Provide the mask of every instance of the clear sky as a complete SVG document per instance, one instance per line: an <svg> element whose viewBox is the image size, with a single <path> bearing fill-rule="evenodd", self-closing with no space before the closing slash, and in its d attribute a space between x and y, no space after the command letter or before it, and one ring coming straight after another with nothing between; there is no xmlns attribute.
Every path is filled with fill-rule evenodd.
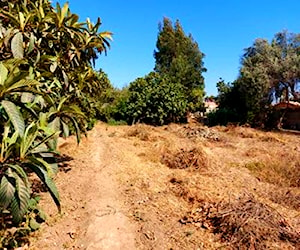
<svg viewBox="0 0 300 250"><path fill-rule="evenodd" d="M154 67L154 60L153 56L158 32L158 24L164 17L168 17L174 21L178 18L186 33L190 33L198 43L200 49L205 55L204 64L208 71L204 74L205 80L205 88L208 95L217 95L216 83L221 76L226 81L234 81L237 76L243 49L250 46L256 38L265 38L270 40L275 33L284 30L296 33L300 33L300 0L281 1L277 0L253 0L249 1L241 0L146 0L108 0L104 1L96 0L68 0L71 11L79 15L82 21L88 17L95 22L98 16L102 19L102 31L107 30L113 32L113 41L106 57L102 56L98 59L96 69L102 67L115 87L122 87L127 85L132 81L149 73ZM67 1L60 0L61 5Z"/></svg>

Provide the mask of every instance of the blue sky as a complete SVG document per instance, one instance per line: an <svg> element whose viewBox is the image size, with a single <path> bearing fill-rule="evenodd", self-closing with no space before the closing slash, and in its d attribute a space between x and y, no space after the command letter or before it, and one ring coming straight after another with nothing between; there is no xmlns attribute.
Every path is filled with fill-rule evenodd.
<svg viewBox="0 0 300 250"><path fill-rule="evenodd" d="M274 34L285 29L291 32L300 33L300 17L299 13L300 5L300 0L288 0L284 1L274 0L253 0L249 1L239 0L208 0L204 1L198 0L150 0L146 1L138 0L109 0L105 1L89 0L68 0L71 11L79 15L82 21L88 17L93 21L100 17L103 24L101 30L108 30L114 32L113 41L107 56L102 56L97 60L96 68L102 67L115 87L122 87L127 85L132 81L149 73L154 67L153 54L155 47L158 31L158 24L164 17L168 17L174 21L179 19L186 33L191 33L199 45L200 50L205 54L204 63L208 71L204 74L205 80L205 90L208 95L217 95L216 83L221 76L226 81L234 81L237 76L243 49L250 46L256 38L265 38L270 40ZM60 0L60 4L67 2Z"/></svg>

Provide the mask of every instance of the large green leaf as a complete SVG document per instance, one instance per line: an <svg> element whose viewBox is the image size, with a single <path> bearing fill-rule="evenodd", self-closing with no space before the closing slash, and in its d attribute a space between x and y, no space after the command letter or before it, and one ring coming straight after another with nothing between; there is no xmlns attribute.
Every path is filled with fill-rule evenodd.
<svg viewBox="0 0 300 250"><path fill-rule="evenodd" d="M30 150L30 152L31 154L36 153L43 153L48 152L50 151L48 147L47 148L47 143L52 140L57 138L56 137L59 135L60 132L55 132L57 133L53 133L43 138L42 140L37 142L37 144L32 146Z"/></svg>
<svg viewBox="0 0 300 250"><path fill-rule="evenodd" d="M74 118L70 116L67 117L70 118L71 121L75 129L76 136L77 140L78 145L79 144L81 140L81 133L78 123L75 118Z"/></svg>
<svg viewBox="0 0 300 250"><path fill-rule="evenodd" d="M80 117L84 118L85 116L85 115L78 106L79 105L73 104L68 104L70 105L65 105L61 108L61 112L65 112L63 113L68 114L75 115L76 117Z"/></svg>
<svg viewBox="0 0 300 250"><path fill-rule="evenodd" d="M29 44L28 47L28 55L30 53L34 50L35 42L36 39L33 33L31 33L30 38Z"/></svg>
<svg viewBox="0 0 300 250"><path fill-rule="evenodd" d="M29 87L33 86L37 86L41 84L37 81L32 79L23 79L9 86L7 86L6 92L21 90L19 89Z"/></svg>
<svg viewBox="0 0 300 250"><path fill-rule="evenodd" d="M25 25L26 24L24 14L21 12L19 12L19 21L21 30L24 31Z"/></svg>
<svg viewBox="0 0 300 250"><path fill-rule="evenodd" d="M20 158L22 159L26 158L25 157L29 152L29 148L32 146L38 135L38 129L35 122L33 122L28 126L27 126L23 137L20 144Z"/></svg>
<svg viewBox="0 0 300 250"><path fill-rule="evenodd" d="M61 131L60 127L61 127L60 121L60 117L56 117L53 121L48 124L48 127L52 129L53 132L58 132L58 131L60 132Z"/></svg>
<svg viewBox="0 0 300 250"><path fill-rule="evenodd" d="M11 48L13 55L14 58L17 58L22 59L24 56L23 40L23 36L21 32L17 32L12 39L11 44Z"/></svg>
<svg viewBox="0 0 300 250"><path fill-rule="evenodd" d="M19 84L23 82L22 80L20 83L20 81L28 76L28 73L26 72L21 72L18 67L12 70L14 71L10 71L8 76L5 82L5 89L1 92L3 92L2 95L15 91L20 90L20 88L23 88L28 86L29 85Z"/></svg>
<svg viewBox="0 0 300 250"><path fill-rule="evenodd" d="M20 66L22 64L26 63L26 60L25 59L21 59L11 58L12 59L8 59L4 61L3 60L3 65L4 63L5 67L9 68L8 67L14 68Z"/></svg>
<svg viewBox="0 0 300 250"><path fill-rule="evenodd" d="M62 69L62 73L64 81L66 88L69 86L69 78L65 71L63 70Z"/></svg>
<svg viewBox="0 0 300 250"><path fill-rule="evenodd" d="M69 4L67 3L65 3L61 11L61 18L62 20L65 16L66 17L67 14L69 9Z"/></svg>
<svg viewBox="0 0 300 250"><path fill-rule="evenodd" d="M14 175L16 182L16 190L11 203L11 211L13 219L14 222L17 223L21 222L23 217L27 211L30 198L30 195L29 188L20 177L16 174L14 174Z"/></svg>
<svg viewBox="0 0 300 250"><path fill-rule="evenodd" d="M54 170L53 166L52 166L43 159L41 158L35 157L31 157L29 158L31 162L32 162L36 165L43 168L45 170L46 170L48 176L51 178L54 176L55 172L54 173L55 169Z"/></svg>
<svg viewBox="0 0 300 250"><path fill-rule="evenodd" d="M2 139L0 151L0 157L1 163L7 162L5 161L10 158L12 154L13 154L16 147L16 141L18 140L19 136L18 132L15 131L11 136L10 132L11 128L7 125L4 126L4 131L2 135L3 136Z"/></svg>
<svg viewBox="0 0 300 250"><path fill-rule="evenodd" d="M6 209L9 205L11 202L15 192L15 186L9 180L14 181L14 179L4 176L3 176L1 180L0 189L0 205L2 209Z"/></svg>
<svg viewBox="0 0 300 250"><path fill-rule="evenodd" d="M67 124L63 121L61 121L62 125L63 132L62 130L63 134L63 138L64 136L65 138L69 136L69 128L68 124Z"/></svg>
<svg viewBox="0 0 300 250"><path fill-rule="evenodd" d="M64 104L67 100L67 97L63 97L63 99L62 97L57 108L57 109L59 112L62 108Z"/></svg>
<svg viewBox="0 0 300 250"><path fill-rule="evenodd" d="M22 167L18 165L14 165L10 164L9 166L13 171L14 169L14 172L18 174L18 175L22 180L26 186L29 186L29 182L28 179L27 174Z"/></svg>
<svg viewBox="0 0 300 250"><path fill-rule="evenodd" d="M57 163L52 163L50 164L49 164L51 168L53 173L56 175L57 174L59 170L58 165Z"/></svg>
<svg viewBox="0 0 300 250"><path fill-rule="evenodd" d="M0 64L0 85L4 85L5 80L6 80L8 75L8 71L6 67L1 63Z"/></svg>
<svg viewBox="0 0 300 250"><path fill-rule="evenodd" d="M56 186L53 180L52 179L44 169L38 165L30 164L29 166L37 175L46 186L48 188L49 192L57 207L60 213L61 209L60 200L58 191Z"/></svg>
<svg viewBox="0 0 300 250"><path fill-rule="evenodd" d="M9 101L3 100L1 103L3 107L14 127L15 131L17 131L21 137L23 137L25 128L25 125L24 120L19 110L15 104Z"/></svg>

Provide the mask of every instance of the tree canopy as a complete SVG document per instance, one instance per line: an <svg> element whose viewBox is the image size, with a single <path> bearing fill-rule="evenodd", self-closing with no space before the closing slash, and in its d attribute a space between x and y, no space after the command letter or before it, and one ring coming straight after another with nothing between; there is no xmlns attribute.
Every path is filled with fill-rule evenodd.
<svg viewBox="0 0 300 250"><path fill-rule="evenodd" d="M300 78L300 34L287 33L287 30L276 34L271 43L264 39L257 39L252 46L246 49L242 59L241 78L257 78L257 82L261 85L265 84L268 89L277 97L281 97L284 91L285 95L285 100L292 99L298 99L299 97L296 89Z"/></svg>
<svg viewBox="0 0 300 250"><path fill-rule="evenodd" d="M233 120L243 123L247 122L251 124L261 125L265 123L271 110L271 104L280 101L299 100L300 64L300 34L295 34L284 31L276 34L270 43L265 39L256 39L252 45L244 50L245 53L241 59L241 66L238 78L232 83L226 84L222 81L218 83L219 94L218 99L220 104L219 109L219 113L224 113L224 110L237 113Z"/></svg>
<svg viewBox="0 0 300 250"><path fill-rule="evenodd" d="M178 19L173 26L171 20L165 17L162 24L159 24L159 30L156 45L157 49L154 53L155 63L155 71L160 74L165 75L173 81L178 82L182 85L189 104L188 109L195 110L202 106L202 101L204 94L204 78L202 73L206 71L203 61L204 55L200 50L197 43L193 38L192 35L186 35Z"/></svg>

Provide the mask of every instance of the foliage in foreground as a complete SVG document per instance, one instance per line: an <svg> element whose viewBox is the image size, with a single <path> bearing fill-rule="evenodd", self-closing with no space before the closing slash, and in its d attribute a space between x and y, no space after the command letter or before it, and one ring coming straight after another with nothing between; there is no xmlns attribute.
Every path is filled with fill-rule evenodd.
<svg viewBox="0 0 300 250"><path fill-rule="evenodd" d="M25 59L28 64L28 70L33 73L30 77L42 83L38 90L52 97L54 103L59 103L62 97L66 97L65 105L74 104L80 107L87 115L78 119L79 127L84 129L95 111L95 95L109 85L107 78L103 72L96 72L92 67L100 53L107 51L111 37L111 32L98 32L102 22L99 18L95 25L88 19L84 22L79 22L79 17L70 11L68 3L61 7L58 3L55 10L48 0L36 1L25 1L21 0L13 1L7 1L5 0L0 3L1 10L0 37L0 61L14 58Z"/></svg>
<svg viewBox="0 0 300 250"><path fill-rule="evenodd" d="M94 94L98 94L105 87L103 83L110 84L101 72L95 72L92 66L99 53L106 51L111 34L108 32L98 33L101 23L99 18L95 25L88 20L84 23L78 23L79 17L71 12L67 3L62 7L58 4L54 9L48 0L22 1L23 0L10 1L2 0L0 4L0 211L2 218L12 218L14 225L24 225L24 217L29 211L33 194L31 188L31 180L37 177L47 188L60 211L60 201L58 192L53 179L58 169L56 159L57 140L58 136L68 136L72 131L76 133L78 142L80 141L80 131L86 129L86 122L91 114L87 112L94 101ZM7 226L4 221L1 226Z"/></svg>

